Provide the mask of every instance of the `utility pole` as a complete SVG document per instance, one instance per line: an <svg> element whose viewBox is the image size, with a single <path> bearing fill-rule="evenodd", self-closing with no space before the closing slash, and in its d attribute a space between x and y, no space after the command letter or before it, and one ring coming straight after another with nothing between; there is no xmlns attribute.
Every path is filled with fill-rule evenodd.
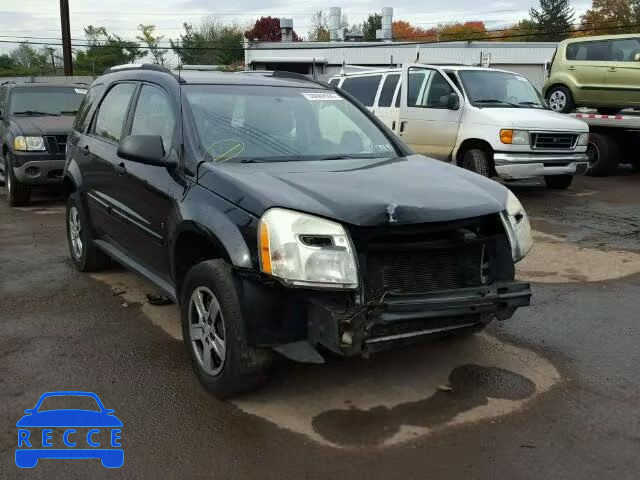
<svg viewBox="0 0 640 480"><path fill-rule="evenodd" d="M62 41L63 61L65 77L73 75L73 63L71 47L70 22L69 17L69 4L68 0L60 0L60 13L61 19Z"/></svg>

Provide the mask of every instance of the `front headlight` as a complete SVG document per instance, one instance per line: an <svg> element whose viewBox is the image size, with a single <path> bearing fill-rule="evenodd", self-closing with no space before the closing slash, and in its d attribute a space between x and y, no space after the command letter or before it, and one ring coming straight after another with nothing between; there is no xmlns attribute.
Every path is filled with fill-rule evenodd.
<svg viewBox="0 0 640 480"><path fill-rule="evenodd" d="M578 147L579 146L584 146L588 145L589 141L589 133L587 132L588 133L583 133L579 134L577 142Z"/></svg>
<svg viewBox="0 0 640 480"><path fill-rule="evenodd" d="M512 252L513 261L517 262L523 258L532 247L533 242L530 224L526 213L522 205L515 195L509 189L505 211L501 214L504 227L507 232Z"/></svg>
<svg viewBox="0 0 640 480"><path fill-rule="evenodd" d="M42 151L46 150L45 147L43 137L27 136L16 136L14 139L14 151Z"/></svg>
<svg viewBox="0 0 640 480"><path fill-rule="evenodd" d="M274 208L267 211L262 217L259 223L259 235L258 242L261 270L265 273L281 279L286 283L297 286L303 286L337 288L357 288L358 278L354 252L349 238L343 227L338 223L307 214L279 208Z"/></svg>
<svg viewBox="0 0 640 480"><path fill-rule="evenodd" d="M502 129L500 132L500 139L502 143L506 144L521 145L525 145L529 144L529 132L525 130Z"/></svg>

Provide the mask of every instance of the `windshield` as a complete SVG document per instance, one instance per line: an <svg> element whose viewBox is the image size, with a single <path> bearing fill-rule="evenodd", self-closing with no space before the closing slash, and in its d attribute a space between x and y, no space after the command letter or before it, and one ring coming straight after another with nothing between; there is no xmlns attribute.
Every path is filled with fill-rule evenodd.
<svg viewBox="0 0 640 480"><path fill-rule="evenodd" d="M394 146L380 129L361 111L349 101L333 91L303 88L263 86L193 85L184 87L193 116L201 146L206 155L205 160L217 162L259 162L354 158L387 158L396 154Z"/></svg>
<svg viewBox="0 0 640 480"><path fill-rule="evenodd" d="M75 115L87 89L67 87L27 87L23 88L17 87L12 90L10 105L10 114L17 115Z"/></svg>
<svg viewBox="0 0 640 480"><path fill-rule="evenodd" d="M467 97L474 106L484 108L488 107L505 108L546 108L540 95L530 82L524 77L513 73L485 70L462 70L459 74Z"/></svg>
<svg viewBox="0 0 640 480"><path fill-rule="evenodd" d="M80 395L55 395L44 398L37 412L66 409L71 409L95 411L102 411L94 398L90 396Z"/></svg>

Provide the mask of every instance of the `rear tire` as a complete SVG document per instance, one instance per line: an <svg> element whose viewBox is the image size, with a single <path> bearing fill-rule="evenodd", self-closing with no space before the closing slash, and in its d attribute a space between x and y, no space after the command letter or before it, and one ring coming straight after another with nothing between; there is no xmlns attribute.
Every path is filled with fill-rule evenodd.
<svg viewBox="0 0 640 480"><path fill-rule="evenodd" d="M544 179L546 184L548 188L553 189L567 189L571 184L573 180L573 175L554 175L550 176L545 176Z"/></svg>
<svg viewBox="0 0 640 480"><path fill-rule="evenodd" d="M462 164L462 167L486 177L491 177L491 168L489 158L489 154L484 150L477 148L473 148L464 153Z"/></svg>
<svg viewBox="0 0 640 480"><path fill-rule="evenodd" d="M66 212L66 225L67 239L71 258L77 270L82 272L95 271L105 267L109 264L110 259L105 253L97 248L94 243L92 237L87 216L78 193L74 192L69 197L67 201Z"/></svg>
<svg viewBox="0 0 640 480"><path fill-rule="evenodd" d="M202 385L217 397L226 398L257 388L267 380L267 373L273 357L273 351L253 347L248 344L239 302L233 280L230 266L222 259L204 261L189 269L183 284L180 304L183 338L195 373Z"/></svg>
<svg viewBox="0 0 640 480"><path fill-rule="evenodd" d="M569 113L575 109L576 105L570 90L566 87L561 85L551 87L546 95L546 99L551 109L556 112L561 113Z"/></svg>
<svg viewBox="0 0 640 480"><path fill-rule="evenodd" d="M5 186L8 204L13 207L28 205L31 197L31 186L20 182L15 176L13 169L13 159L10 153L7 153L5 157Z"/></svg>
<svg viewBox="0 0 640 480"><path fill-rule="evenodd" d="M589 166L585 174L591 176L603 176L614 172L617 168L620 156L620 149L617 141L613 137L594 132L589 134L589 143L587 149L587 153L589 160Z"/></svg>

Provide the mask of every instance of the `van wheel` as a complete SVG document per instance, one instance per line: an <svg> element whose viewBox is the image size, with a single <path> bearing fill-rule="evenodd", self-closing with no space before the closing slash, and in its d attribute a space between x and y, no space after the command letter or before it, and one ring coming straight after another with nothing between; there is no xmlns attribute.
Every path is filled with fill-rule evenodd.
<svg viewBox="0 0 640 480"><path fill-rule="evenodd" d="M66 213L66 223L67 239L71 258L77 270L82 272L98 270L108 265L110 260L108 256L102 251L97 248L93 242L88 223L86 214L84 210L78 193L72 193L67 200Z"/></svg>
<svg viewBox="0 0 640 480"><path fill-rule="evenodd" d="M585 174L591 176L603 176L614 172L617 168L620 156L620 150L618 144L615 139L609 136L593 132L589 136L589 143L587 149L587 154L589 162L589 166Z"/></svg>
<svg viewBox="0 0 640 480"><path fill-rule="evenodd" d="M550 108L554 111L560 113L568 113L574 110L575 104L571 92L567 87L558 85L551 88L547 93L547 98L546 98Z"/></svg>
<svg viewBox="0 0 640 480"><path fill-rule="evenodd" d="M555 189L564 189L568 188L571 184L573 179L573 175L554 175L550 176L544 176L545 182L548 188Z"/></svg>
<svg viewBox="0 0 640 480"><path fill-rule="evenodd" d="M484 150L475 148L467 151L463 157L462 167L486 177L490 177L491 168L490 170L489 154Z"/></svg>
<svg viewBox="0 0 640 480"><path fill-rule="evenodd" d="M217 259L202 262L189 269L185 279L180 302L183 338L195 373L202 385L217 397L225 398L254 389L264 383L273 355L272 351L253 347L248 344L239 302L233 280L230 266L225 261Z"/></svg>
<svg viewBox="0 0 640 480"><path fill-rule="evenodd" d="M9 206L23 206L29 204L31 196L31 186L18 181L13 170L13 160L10 153L7 153L5 157L5 186L7 199Z"/></svg>

